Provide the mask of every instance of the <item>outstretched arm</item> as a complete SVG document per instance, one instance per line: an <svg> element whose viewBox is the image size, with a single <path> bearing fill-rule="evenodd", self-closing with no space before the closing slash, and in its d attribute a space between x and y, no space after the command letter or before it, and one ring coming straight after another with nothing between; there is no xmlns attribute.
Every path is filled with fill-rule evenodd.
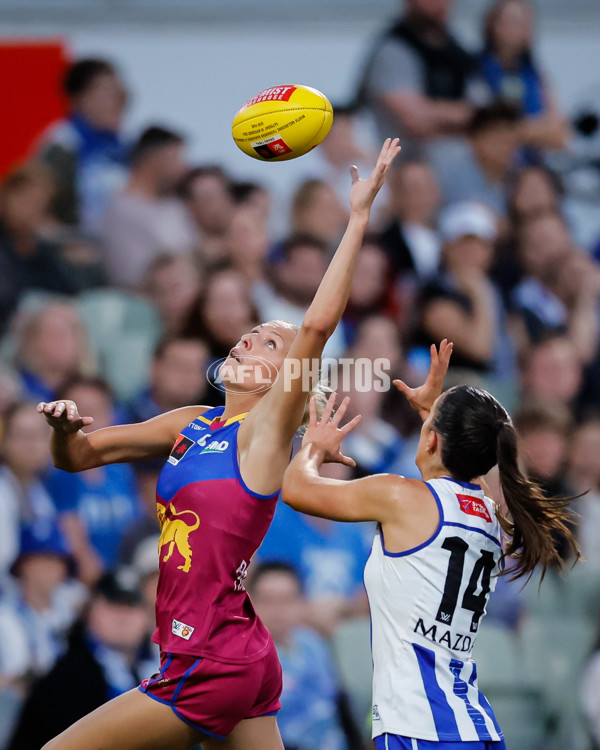
<svg viewBox="0 0 600 750"><path fill-rule="evenodd" d="M387 172L400 150L397 139L386 139L371 175L366 179L359 179L357 167L352 167L352 186L350 194L351 213L346 231L305 316L301 329L291 347L278 380L246 419L239 433L240 459L245 480L252 486L262 485L262 492L275 491L278 487L278 481L288 461L291 440L302 420L309 389L315 384L319 361L325 344L339 322L347 303L353 274L374 199L382 186ZM272 486L269 490L259 477L272 476ZM246 459L255 446L259 446L249 463ZM308 379L304 371L311 369L312 364L316 365ZM286 373L295 375L286 378Z"/></svg>
<svg viewBox="0 0 600 750"><path fill-rule="evenodd" d="M181 429L210 407L192 406L171 411L139 424L118 425L84 433L82 428L92 426L93 417L80 417L76 404L68 399L48 403L42 402L38 404L37 410L53 428L50 443L54 466L69 472L76 472L112 463L136 461L167 456Z"/></svg>
<svg viewBox="0 0 600 750"><path fill-rule="evenodd" d="M399 379L393 381L394 385L407 399L410 405L419 415L424 423L427 418L434 403L441 393L445 376L447 372L453 348L453 343L443 339L438 350L434 344L431 345L430 352L431 359L429 372L424 384L416 388L412 388Z"/></svg>
<svg viewBox="0 0 600 750"><path fill-rule="evenodd" d="M341 452L341 441L358 423L357 417L341 429L339 425L349 399L343 401L335 416L330 419L335 398L333 394L319 423L313 410L302 449L285 472L282 493L283 500L294 509L315 516L340 521L377 521L381 526L390 552L401 552L421 544L431 538L440 522L439 510L431 492L424 482L391 474L379 474L352 481L337 481L321 477L318 472L324 461L351 462Z"/></svg>

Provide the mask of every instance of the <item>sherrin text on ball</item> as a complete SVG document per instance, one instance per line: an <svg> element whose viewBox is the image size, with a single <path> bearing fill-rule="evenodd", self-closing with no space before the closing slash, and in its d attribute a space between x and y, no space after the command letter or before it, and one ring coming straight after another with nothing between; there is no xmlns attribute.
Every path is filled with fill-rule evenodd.
<svg viewBox="0 0 600 750"><path fill-rule="evenodd" d="M333 108L326 96L316 89L298 84L289 84L270 87L260 92L245 103L237 112L232 122L232 136L237 146L246 154L261 161L283 161L293 159L305 154L321 143L330 130L333 119Z"/></svg>

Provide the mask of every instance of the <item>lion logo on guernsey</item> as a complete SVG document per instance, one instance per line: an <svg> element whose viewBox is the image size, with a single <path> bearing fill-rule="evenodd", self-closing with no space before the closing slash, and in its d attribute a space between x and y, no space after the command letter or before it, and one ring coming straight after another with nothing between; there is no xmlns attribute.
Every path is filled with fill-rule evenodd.
<svg viewBox="0 0 600 750"><path fill-rule="evenodd" d="M199 528L200 520L195 511L185 510L177 512L172 502L169 507L157 502L157 514L161 529L159 544L159 556L164 545L169 545L162 561L167 562L172 556L175 549L184 560L183 564L177 566L178 570L188 573L192 563L192 551L189 541L189 534ZM184 514L191 515L196 521L192 524L188 524L181 518Z"/></svg>

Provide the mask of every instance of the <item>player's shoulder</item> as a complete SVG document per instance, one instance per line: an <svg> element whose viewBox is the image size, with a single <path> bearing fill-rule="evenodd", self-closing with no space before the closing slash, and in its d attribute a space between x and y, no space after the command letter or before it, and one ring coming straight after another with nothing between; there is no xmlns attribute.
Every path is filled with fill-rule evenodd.
<svg viewBox="0 0 600 750"><path fill-rule="evenodd" d="M392 506L401 505L404 509L414 504L421 505L424 499L432 497L431 492L426 483L422 479L409 478L393 473L383 473L369 476L361 480L371 492L381 497L385 497L388 505Z"/></svg>
<svg viewBox="0 0 600 750"><path fill-rule="evenodd" d="M201 405L191 405L172 410L158 415L149 420L143 424L152 425L160 425L160 427L174 433L175 437L186 427L210 411L213 407Z"/></svg>
<svg viewBox="0 0 600 750"><path fill-rule="evenodd" d="M382 485L395 492L401 497L411 498L415 494L423 494L429 492L426 482L422 479L410 478L394 473L383 473L375 476L381 479Z"/></svg>

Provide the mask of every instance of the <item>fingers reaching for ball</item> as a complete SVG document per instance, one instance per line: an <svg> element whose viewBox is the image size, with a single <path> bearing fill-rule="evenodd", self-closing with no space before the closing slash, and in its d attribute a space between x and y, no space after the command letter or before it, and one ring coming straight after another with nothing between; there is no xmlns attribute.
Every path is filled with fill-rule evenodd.
<svg viewBox="0 0 600 750"><path fill-rule="evenodd" d="M401 149L398 138L393 139L387 138L383 145L374 168L368 178L360 179L357 167L353 165L350 169L352 180L352 187L350 195L350 204L353 212L363 215L368 215L373 202L384 182L386 174Z"/></svg>

